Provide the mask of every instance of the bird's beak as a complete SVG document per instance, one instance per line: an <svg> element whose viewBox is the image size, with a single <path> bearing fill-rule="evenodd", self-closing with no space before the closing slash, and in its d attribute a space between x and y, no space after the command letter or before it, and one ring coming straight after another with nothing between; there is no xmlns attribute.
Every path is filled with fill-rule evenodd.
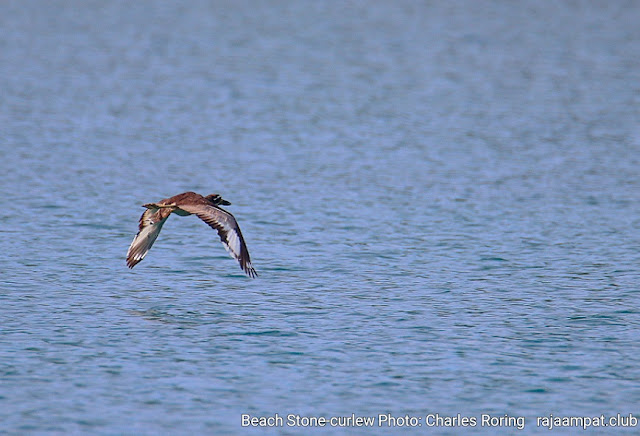
<svg viewBox="0 0 640 436"><path fill-rule="evenodd" d="M220 204L225 205L231 205L231 203L230 202L226 200L222 200Z"/></svg>

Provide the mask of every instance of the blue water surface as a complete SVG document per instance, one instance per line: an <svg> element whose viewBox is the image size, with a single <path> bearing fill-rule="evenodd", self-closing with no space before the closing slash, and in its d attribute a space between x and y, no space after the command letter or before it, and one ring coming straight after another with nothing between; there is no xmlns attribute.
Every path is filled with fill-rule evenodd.
<svg viewBox="0 0 640 436"><path fill-rule="evenodd" d="M515 434L513 423L497 428L480 425L482 415L525 418L525 433L545 432L536 417L637 415L640 402L639 290L640 230L640 6L637 2L191 1L3 2L0 6L0 194L0 434L309 434L311 429L286 425L287 414L309 417L415 417L421 428L333 426L313 430L311 434ZM195 217L171 217L148 257L131 271L124 260L144 204L189 190L223 195L240 224L260 278L249 280L221 247L217 235ZM429 427L427 415L477 418L476 427ZM242 425L242 417L284 416L283 426L250 430ZM554 432L569 435L582 430L572 427Z"/></svg>

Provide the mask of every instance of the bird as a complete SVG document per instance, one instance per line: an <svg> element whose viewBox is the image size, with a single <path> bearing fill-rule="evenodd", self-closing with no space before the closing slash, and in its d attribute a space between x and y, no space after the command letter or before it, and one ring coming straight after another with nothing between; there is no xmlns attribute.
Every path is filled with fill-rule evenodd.
<svg viewBox="0 0 640 436"><path fill-rule="evenodd" d="M128 250L126 261L129 268L133 268L138 263L143 260L157 238L164 224L172 213L182 216L195 215L211 227L216 230L223 245L230 255L238 261L242 270L251 278L257 277L257 273L251 263L250 256L239 226L234 216L219 206L232 204L217 194L212 194L205 196L189 191L174 196L155 203L148 203L141 206L146 208L139 220L139 229Z"/></svg>

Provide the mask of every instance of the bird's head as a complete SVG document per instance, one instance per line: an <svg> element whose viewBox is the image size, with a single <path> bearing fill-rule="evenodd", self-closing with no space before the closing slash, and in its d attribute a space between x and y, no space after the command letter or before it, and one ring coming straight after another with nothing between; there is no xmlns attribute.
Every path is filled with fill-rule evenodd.
<svg viewBox="0 0 640 436"><path fill-rule="evenodd" d="M216 205L231 205L231 203L223 199L220 195L216 194L211 194L204 197L208 200L213 204Z"/></svg>

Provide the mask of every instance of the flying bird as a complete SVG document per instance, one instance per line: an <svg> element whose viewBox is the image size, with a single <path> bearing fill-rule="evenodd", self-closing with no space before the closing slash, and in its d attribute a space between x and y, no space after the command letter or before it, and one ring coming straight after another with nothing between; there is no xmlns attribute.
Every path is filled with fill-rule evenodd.
<svg viewBox="0 0 640 436"><path fill-rule="evenodd" d="M205 197L193 192L187 192L153 203L143 204L146 209L139 220L139 230L132 242L127 253L127 267L132 268L144 258L157 238L165 222L172 213L182 216L196 215L211 227L217 231L222 243L231 256L237 260L245 273L250 277L255 278L257 274L250 261L250 256L238 224L233 215L219 206L232 204L217 194L210 194Z"/></svg>

